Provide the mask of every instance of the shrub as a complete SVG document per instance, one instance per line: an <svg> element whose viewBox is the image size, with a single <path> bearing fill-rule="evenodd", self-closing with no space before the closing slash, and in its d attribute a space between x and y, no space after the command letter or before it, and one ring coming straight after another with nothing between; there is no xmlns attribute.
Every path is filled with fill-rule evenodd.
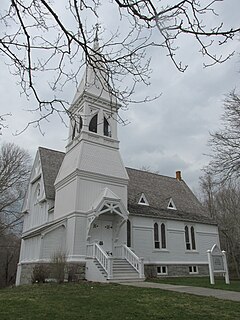
<svg viewBox="0 0 240 320"><path fill-rule="evenodd" d="M38 264L34 266L32 276L32 283L45 283L46 279L47 277L48 279L49 272L48 267L46 265L42 264Z"/></svg>
<svg viewBox="0 0 240 320"><path fill-rule="evenodd" d="M51 260L52 266L52 273L53 277L57 280L58 283L62 283L64 282L66 265L66 254L62 252L56 252L53 256Z"/></svg>

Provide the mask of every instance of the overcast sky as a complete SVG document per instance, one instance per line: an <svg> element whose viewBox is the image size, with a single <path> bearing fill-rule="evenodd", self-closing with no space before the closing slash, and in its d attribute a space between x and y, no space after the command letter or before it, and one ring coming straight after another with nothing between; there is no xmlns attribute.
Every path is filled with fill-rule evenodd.
<svg viewBox="0 0 240 320"><path fill-rule="evenodd" d="M220 118L225 94L231 90L240 87L240 58L238 54L223 64L204 69L202 57L191 41L182 39L180 53L181 60L189 65L186 73L180 73L171 62L163 49L159 51L152 51L152 66L153 72L151 82L151 86L139 88L146 91L146 95L163 93L160 98L150 103L129 105L128 110L120 112L122 117L130 122L127 126L119 126L120 149L125 165L135 168L148 167L164 175L175 176L175 170L181 170L183 178L193 190L197 190L199 176L204 165L208 163L209 159L205 154L209 152L207 145L209 134L220 127ZM31 128L19 135L13 135L17 130L21 130L32 117L31 113L25 110L25 98L19 95L20 90L16 83L17 79L8 73L10 72L1 59L0 66L1 70L0 79L1 113L11 112L12 116L7 117L8 128L4 129L0 141L12 141L29 150L33 158L38 146L42 146L63 151L65 147L68 129L54 117L44 127L45 133L44 137L37 129ZM240 4L239 0L228 0L219 4L219 11L224 14L226 25L238 26L239 20ZM230 42L226 50L240 52L240 41ZM68 98L73 97L76 88L67 86L65 94ZM45 81L44 74L39 81Z"/></svg>

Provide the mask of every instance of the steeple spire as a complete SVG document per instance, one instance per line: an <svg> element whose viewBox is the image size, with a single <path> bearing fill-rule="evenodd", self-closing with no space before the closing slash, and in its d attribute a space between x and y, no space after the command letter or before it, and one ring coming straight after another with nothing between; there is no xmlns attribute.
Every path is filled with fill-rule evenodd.
<svg viewBox="0 0 240 320"><path fill-rule="evenodd" d="M100 52L99 41L98 32L99 34L100 25L96 22L95 29L95 33L92 51L91 48L89 53L91 57L91 64L86 63L86 69L82 79L73 100L72 105L76 103L78 99L82 96L83 93L88 93L94 96L99 99L100 98L110 101L112 106L117 104L116 98L112 95L109 89L107 69L105 66L105 64L103 56Z"/></svg>
<svg viewBox="0 0 240 320"><path fill-rule="evenodd" d="M93 49L94 51L98 51L99 49L99 43L98 32L100 28L100 27L99 23L96 23L95 28L95 35Z"/></svg>

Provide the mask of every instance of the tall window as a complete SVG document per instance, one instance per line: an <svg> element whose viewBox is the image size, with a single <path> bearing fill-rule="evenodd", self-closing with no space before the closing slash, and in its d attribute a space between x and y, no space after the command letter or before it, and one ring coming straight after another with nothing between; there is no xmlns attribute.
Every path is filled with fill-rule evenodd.
<svg viewBox="0 0 240 320"><path fill-rule="evenodd" d="M159 249L160 247L159 236L159 232L158 223L154 223L154 242L155 248Z"/></svg>
<svg viewBox="0 0 240 320"><path fill-rule="evenodd" d="M111 137L111 134L110 125L107 119L106 118L105 116L104 119L104 136L108 136Z"/></svg>
<svg viewBox="0 0 240 320"><path fill-rule="evenodd" d="M157 249L166 249L166 228L164 223L161 224L160 229L160 235L159 232L159 227L158 223L154 223L154 247ZM160 240L161 238L161 242Z"/></svg>
<svg viewBox="0 0 240 320"><path fill-rule="evenodd" d="M127 220L127 246L130 247L131 247L131 224L130 220Z"/></svg>
<svg viewBox="0 0 240 320"><path fill-rule="evenodd" d="M189 227L190 226L185 226L185 240L186 250L196 250L195 231L193 226Z"/></svg>
<svg viewBox="0 0 240 320"><path fill-rule="evenodd" d="M78 135L82 129L83 124L82 119L81 115L80 117L79 115L79 119L76 119L76 117L73 121L72 128L72 141L75 137L77 132Z"/></svg>
<svg viewBox="0 0 240 320"><path fill-rule="evenodd" d="M165 250L166 246L166 236L165 225L163 222L161 225L161 240L162 248L164 248Z"/></svg>
<svg viewBox="0 0 240 320"><path fill-rule="evenodd" d="M79 134L82 129L83 123L82 118L80 115L79 118L78 129L77 131Z"/></svg>
<svg viewBox="0 0 240 320"><path fill-rule="evenodd" d="M96 113L92 118L89 124L89 131L97 133L97 124L98 116Z"/></svg>
<svg viewBox="0 0 240 320"><path fill-rule="evenodd" d="M186 250L191 250L191 248L189 236L189 230L188 226L185 226L185 238Z"/></svg>
<svg viewBox="0 0 240 320"><path fill-rule="evenodd" d="M34 195L34 204L37 204L38 203L40 198L41 192L40 184L38 183L35 190Z"/></svg>
<svg viewBox="0 0 240 320"><path fill-rule="evenodd" d="M76 131L76 121L75 119L73 124L72 131L72 141L75 137Z"/></svg>
<svg viewBox="0 0 240 320"><path fill-rule="evenodd" d="M190 231L191 229L191 236L192 250L196 250L196 246L195 237L194 227L192 225Z"/></svg>

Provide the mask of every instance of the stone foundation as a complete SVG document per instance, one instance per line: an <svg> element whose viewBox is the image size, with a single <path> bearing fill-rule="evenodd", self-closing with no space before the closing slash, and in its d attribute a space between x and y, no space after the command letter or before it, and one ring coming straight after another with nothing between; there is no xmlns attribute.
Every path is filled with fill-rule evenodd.
<svg viewBox="0 0 240 320"><path fill-rule="evenodd" d="M144 265L144 269L145 275L146 278L163 277L178 277L183 276L181 277L200 276L208 276L209 274L209 269L208 264L204 265L200 265L196 264L194 266L198 267L197 268L198 272L196 273L190 273L189 270L189 266L193 266L193 265L171 265L151 264L146 264L148 265ZM157 271L157 267L162 267L160 266L164 266L168 269L166 274L159 274Z"/></svg>
<svg viewBox="0 0 240 320"><path fill-rule="evenodd" d="M59 281L56 278L56 273L62 281L74 282L78 282L81 280L85 279L85 262L80 262L82 263L76 262L66 263L66 265L62 267L58 265L56 266L52 263L44 263L23 263L18 266L19 278L17 285L24 285L33 283L34 278L33 273L35 269L35 276L41 276L41 278L45 278L45 281ZM62 273L61 271L62 268Z"/></svg>

